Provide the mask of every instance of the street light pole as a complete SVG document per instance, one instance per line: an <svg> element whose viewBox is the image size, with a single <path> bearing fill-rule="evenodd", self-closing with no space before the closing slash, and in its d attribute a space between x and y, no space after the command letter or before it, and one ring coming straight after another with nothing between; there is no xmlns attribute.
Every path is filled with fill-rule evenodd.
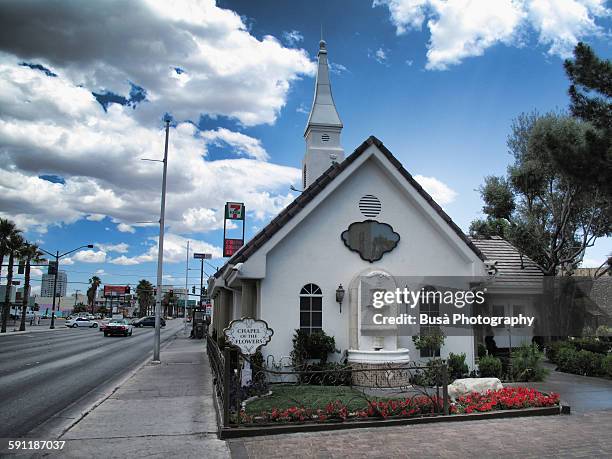
<svg viewBox="0 0 612 459"><path fill-rule="evenodd" d="M55 265L54 284L53 289L52 312L50 329L55 329L55 309L57 290L57 280L59 273L59 259L65 256L84 248L91 248L95 247L91 244L88 244L69 251L62 254L58 251L54 254L45 250L45 249L40 248L40 250L50 256L55 258Z"/></svg>
<svg viewBox="0 0 612 459"><path fill-rule="evenodd" d="M165 118L165 143L163 164L162 187L161 201L160 218L159 223L160 227L159 231L157 273L157 290L155 310L155 320L154 343L153 362L160 362L160 334L161 330L160 323L162 296L163 253L164 233L165 205L168 150L169 127L170 121L169 117Z"/></svg>
<svg viewBox="0 0 612 459"><path fill-rule="evenodd" d="M187 244L186 265L185 280L185 284L184 307L184 312L183 316L184 320L184 329L186 329L186 323L187 325L186 318L187 317L186 313L188 301L188 285L189 263L189 252L190 242L188 239Z"/></svg>

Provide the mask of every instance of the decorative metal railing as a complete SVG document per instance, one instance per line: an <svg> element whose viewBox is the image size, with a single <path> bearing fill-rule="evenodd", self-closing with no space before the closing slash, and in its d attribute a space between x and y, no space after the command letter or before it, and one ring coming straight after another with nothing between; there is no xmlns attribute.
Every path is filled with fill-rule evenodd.
<svg viewBox="0 0 612 459"><path fill-rule="evenodd" d="M415 363L337 364L304 364L297 368L281 370L267 368L261 360L240 354L236 349L221 348L208 336L207 347L224 428L232 428L283 423L301 423L340 422L365 419L371 420L419 416L440 416L449 414L448 379L448 367L445 361L437 359L434 365L424 365Z"/></svg>

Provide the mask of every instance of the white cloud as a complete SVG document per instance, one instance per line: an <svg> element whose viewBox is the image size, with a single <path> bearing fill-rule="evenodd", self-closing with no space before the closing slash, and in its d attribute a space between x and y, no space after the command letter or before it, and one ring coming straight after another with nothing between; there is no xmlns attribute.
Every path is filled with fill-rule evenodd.
<svg viewBox="0 0 612 459"><path fill-rule="evenodd" d="M130 225L123 223L119 223L117 226L117 230L120 232L122 232L135 233L135 229Z"/></svg>
<svg viewBox="0 0 612 459"><path fill-rule="evenodd" d="M142 105L136 116L155 121L167 110L177 118L197 120L201 113L233 117L246 125L273 123L284 104L291 83L302 76L314 74L315 67L304 50L283 47L273 36L265 36L260 40L250 34L240 16L233 11L216 7L214 0L176 0L169 8L165 0L133 0L127 8L122 0L98 2L39 2L25 3L19 0L3 1L3 13L0 19L0 27L4 32L0 38L0 48L27 59L35 58L75 82L98 92L108 90L127 96L132 82L146 89L148 102Z"/></svg>
<svg viewBox="0 0 612 459"><path fill-rule="evenodd" d="M340 75L341 74L349 72L348 68L347 67L343 65L338 63L330 62L329 65L329 69L332 73Z"/></svg>
<svg viewBox="0 0 612 459"><path fill-rule="evenodd" d="M21 228L44 232L49 224L71 224L83 218L98 221L107 215L121 232L135 232L134 224L139 221L155 221L159 215L159 198L161 179L161 164L140 161L144 158L159 157L163 149L164 133L157 122L151 127L138 118L141 105L135 108L113 104L104 112L89 90L60 75L52 79L40 71L18 65L21 58L0 54L0 149L4 165L0 173L0 216L12 218ZM225 201L238 199L249 203L249 209L258 219L276 214L288 201L287 186L299 182L299 169L271 164L266 161L267 153L258 139L223 128L201 132L190 122L178 122L170 131L166 224L176 232L208 231L219 227L220 211ZM207 145L213 141L229 145L235 154L250 157L213 161L206 161ZM38 178L42 174L54 174L61 177L65 183L54 183Z"/></svg>
<svg viewBox="0 0 612 459"><path fill-rule="evenodd" d="M217 144L224 143L236 149L238 154L261 160L266 160L270 157L262 146L260 140L238 132L231 131L225 128L218 128L217 130L205 131L201 133L202 138L208 142Z"/></svg>
<svg viewBox="0 0 612 459"><path fill-rule="evenodd" d="M87 263L104 263L106 260L106 252L102 251L88 250L82 250L75 253L71 258L75 261Z"/></svg>
<svg viewBox="0 0 612 459"><path fill-rule="evenodd" d="M127 253L129 246L127 243L121 243L113 244L109 243L107 244L101 243L97 243L93 245L100 250L104 252L108 252Z"/></svg>
<svg viewBox="0 0 612 459"><path fill-rule="evenodd" d="M166 233L164 239L164 263L180 263L185 261L186 253L187 241L190 240L190 250L194 252L211 253L214 258L219 258L223 255L220 248L206 242L185 237L171 233ZM157 261L158 249L158 237L152 237L148 239L151 244L146 252L140 255L132 257L121 256L114 259L109 260L109 263L121 265L134 265L147 262Z"/></svg>
<svg viewBox="0 0 612 459"><path fill-rule="evenodd" d="M430 177L419 175L415 175L414 178L432 197L438 204L443 206L452 202L456 199L457 193L444 183L434 177Z"/></svg>
<svg viewBox="0 0 612 459"><path fill-rule="evenodd" d="M368 51L368 56L372 58L378 62L382 64L386 63L388 58L387 51L386 51L382 48L378 48L375 52Z"/></svg>
<svg viewBox="0 0 612 459"><path fill-rule="evenodd" d="M434 0L375 0L372 6L387 6L398 36L412 30L419 30L425 22L430 32L430 40L427 53L427 69L442 70L462 62L464 58L482 55L489 47L500 43L519 46L525 45L523 35L526 30L533 30L537 35L539 43L548 47L548 54L569 57L574 46L580 39L602 33L602 28L595 23L596 19L610 16L610 10L605 7L605 0Z"/></svg>
<svg viewBox="0 0 612 459"><path fill-rule="evenodd" d="M62 265L73 265L74 263L73 259L69 257L65 257L60 260L60 270Z"/></svg>
<svg viewBox="0 0 612 459"><path fill-rule="evenodd" d="M304 37L303 36L299 31L295 30L290 30L292 31L284 31L282 35L285 42L290 46L294 46L300 42L303 41Z"/></svg>

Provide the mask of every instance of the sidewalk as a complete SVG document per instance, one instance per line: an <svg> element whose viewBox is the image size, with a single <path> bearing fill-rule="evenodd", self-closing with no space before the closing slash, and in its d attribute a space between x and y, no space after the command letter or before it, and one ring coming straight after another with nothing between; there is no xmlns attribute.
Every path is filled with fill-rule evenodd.
<svg viewBox="0 0 612 459"><path fill-rule="evenodd" d="M229 451L225 442L217 439L215 413L212 401L212 387L208 359L205 353L205 345L203 340L191 340L181 332L161 353L162 363L158 365L148 364L141 368L110 397L87 415L59 439L66 440L65 448L57 457L89 457L112 458L134 457L229 458Z"/></svg>

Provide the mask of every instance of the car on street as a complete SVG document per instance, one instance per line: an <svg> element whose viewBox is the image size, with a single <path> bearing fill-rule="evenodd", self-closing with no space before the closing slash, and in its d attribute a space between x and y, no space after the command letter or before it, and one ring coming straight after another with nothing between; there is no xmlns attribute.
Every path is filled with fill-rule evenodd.
<svg viewBox="0 0 612 459"><path fill-rule="evenodd" d="M125 336L131 336L133 333L133 326L125 319L112 319L106 326L104 330L104 336L118 335Z"/></svg>
<svg viewBox="0 0 612 459"><path fill-rule="evenodd" d="M79 317L67 320L66 319L65 326L75 328L80 327L98 328L98 323L87 318L83 317Z"/></svg>
<svg viewBox="0 0 612 459"><path fill-rule="evenodd" d="M103 320L99 322L99 327L100 331L104 331L104 330L108 324L111 320L112 319L103 319Z"/></svg>
<svg viewBox="0 0 612 459"><path fill-rule="evenodd" d="M155 316L147 316L139 319L133 323L134 327L140 328L141 327L155 327ZM160 317L160 323L161 327L165 327L166 323L164 319Z"/></svg>

